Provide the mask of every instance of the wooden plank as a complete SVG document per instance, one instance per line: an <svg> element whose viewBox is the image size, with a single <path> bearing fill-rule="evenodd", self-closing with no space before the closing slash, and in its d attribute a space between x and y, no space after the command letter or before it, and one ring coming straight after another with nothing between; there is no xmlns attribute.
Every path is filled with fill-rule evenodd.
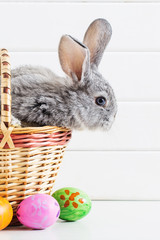
<svg viewBox="0 0 160 240"><path fill-rule="evenodd" d="M64 187L76 187L81 189L88 193L92 199L101 200L160 200L160 190L159 186L160 180L160 152L125 152L121 151L115 152L110 152L77 151L66 151L63 162L58 176L56 181L54 190Z"/></svg>
<svg viewBox="0 0 160 240"><path fill-rule="evenodd" d="M1 37L1 46L7 47L11 51L50 51L57 50L58 43L60 38L63 34L67 33L81 40L83 37L84 33L91 21L99 17L106 18L111 23L113 30L113 36L109 46L108 51L160 51L160 28L157 27L157 24L160 20L160 3L142 3L138 4L110 3L48 3L11 3L8 7L8 3L0 3L0 9L2 9L0 16L0 22L3 23L5 19L5 24L1 24L1 32L3 33L3 37ZM6 17L6 13L10 18Z"/></svg>
<svg viewBox="0 0 160 240"><path fill-rule="evenodd" d="M114 90L118 101L160 101L160 96L159 92L160 84L160 70L159 66L160 62L160 53L131 53L121 52L111 53L109 52L104 54L102 61L99 68L100 71L106 79L108 79ZM48 67L53 71L61 76L64 76L60 66L57 52L20 52L11 53L11 58L12 68L25 64L40 65Z"/></svg>
<svg viewBox="0 0 160 240"><path fill-rule="evenodd" d="M69 150L113 150L147 150L145 151L152 150L160 150L160 129L159 125L160 121L160 103L143 103L137 102L127 103L119 102L118 105L118 113L115 121L112 127L108 132L100 131L73 131L73 136L71 141L69 145Z"/></svg>

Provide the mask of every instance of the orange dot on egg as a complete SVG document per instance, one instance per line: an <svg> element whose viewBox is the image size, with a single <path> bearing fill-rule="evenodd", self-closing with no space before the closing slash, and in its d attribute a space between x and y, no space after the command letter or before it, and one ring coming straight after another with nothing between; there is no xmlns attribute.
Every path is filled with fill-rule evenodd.
<svg viewBox="0 0 160 240"><path fill-rule="evenodd" d="M65 200L65 196L63 195L61 195L60 198L61 200Z"/></svg>
<svg viewBox="0 0 160 240"><path fill-rule="evenodd" d="M72 203L72 204L74 208L78 208L78 204L75 202Z"/></svg>
<svg viewBox="0 0 160 240"><path fill-rule="evenodd" d="M81 197L78 201L83 204L84 203L84 199L82 198Z"/></svg>
<svg viewBox="0 0 160 240"><path fill-rule="evenodd" d="M65 190L65 192L68 196L69 194L69 190Z"/></svg>
<svg viewBox="0 0 160 240"><path fill-rule="evenodd" d="M70 203L69 200L67 200L64 205L65 208L68 207Z"/></svg>

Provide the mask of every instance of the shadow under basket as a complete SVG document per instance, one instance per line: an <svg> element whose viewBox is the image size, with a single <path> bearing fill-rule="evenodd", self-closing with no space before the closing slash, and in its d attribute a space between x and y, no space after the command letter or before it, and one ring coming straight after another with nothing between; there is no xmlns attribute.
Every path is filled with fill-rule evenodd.
<svg viewBox="0 0 160 240"><path fill-rule="evenodd" d="M20 224L16 216L17 207L21 201L29 196L39 193L51 194L55 180L61 164L66 146L71 137L71 130L65 128L53 126L19 128L11 125L11 75L9 57L8 53L6 49L1 49L0 54L0 63L1 85L1 117L0 140L0 196L8 199L13 208L14 215L10 225L20 225Z"/></svg>

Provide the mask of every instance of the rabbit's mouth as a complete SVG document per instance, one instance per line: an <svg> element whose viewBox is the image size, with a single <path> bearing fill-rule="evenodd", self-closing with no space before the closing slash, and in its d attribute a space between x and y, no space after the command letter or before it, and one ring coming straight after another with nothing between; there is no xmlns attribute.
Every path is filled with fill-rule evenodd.
<svg viewBox="0 0 160 240"><path fill-rule="evenodd" d="M115 119L116 113L115 114L115 115L109 118L106 118L102 123L102 129L108 131L110 130L113 124Z"/></svg>

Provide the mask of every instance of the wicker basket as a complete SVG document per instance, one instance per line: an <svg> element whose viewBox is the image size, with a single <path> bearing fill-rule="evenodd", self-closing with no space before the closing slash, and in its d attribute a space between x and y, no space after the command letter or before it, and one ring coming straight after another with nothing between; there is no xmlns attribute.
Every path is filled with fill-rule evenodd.
<svg viewBox="0 0 160 240"><path fill-rule="evenodd" d="M0 196L7 198L13 207L14 215L11 225L18 225L18 220L15 213L18 205L22 200L31 195L38 193L43 193L50 194L52 190L64 153L67 144L71 137L71 130L65 128L48 126L42 127L37 127L17 128L11 125L11 75L9 57L8 53L6 49L0 49L0 63L1 85L1 117L0 140Z"/></svg>

